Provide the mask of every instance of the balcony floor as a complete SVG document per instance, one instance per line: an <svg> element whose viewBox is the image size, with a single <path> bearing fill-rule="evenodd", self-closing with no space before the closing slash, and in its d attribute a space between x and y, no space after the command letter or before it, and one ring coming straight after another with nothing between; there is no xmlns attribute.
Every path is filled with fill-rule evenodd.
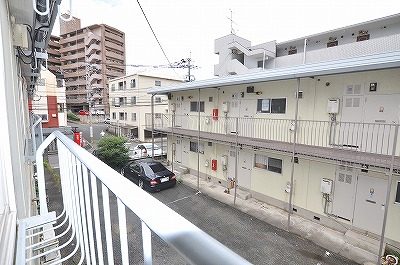
<svg viewBox="0 0 400 265"><path fill-rule="evenodd" d="M391 156L357 151L352 150L341 147L331 147L331 148L297 144L295 153L298 156L308 157L314 159L322 159L336 161L343 161L361 165L363 164L370 165L387 170L390 166L392 158ZM202 141L220 142L232 145L236 144L236 140L238 144L251 147L255 149L263 149L291 154L293 149L293 144L291 143L282 142L238 136L237 138L235 134L219 134L200 131L190 130L178 128L175 127L173 131L175 135L190 137L195 139L199 136ZM156 131L166 133L172 135L172 128L157 128ZM395 157L394 166L394 170L400 170L400 157Z"/></svg>

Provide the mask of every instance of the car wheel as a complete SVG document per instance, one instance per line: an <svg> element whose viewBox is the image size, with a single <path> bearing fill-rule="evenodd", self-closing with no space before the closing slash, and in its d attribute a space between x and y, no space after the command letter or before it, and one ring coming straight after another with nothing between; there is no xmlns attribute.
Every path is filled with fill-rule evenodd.
<svg viewBox="0 0 400 265"><path fill-rule="evenodd" d="M138 182L138 186L142 189L144 189L144 184L142 180L139 180Z"/></svg>

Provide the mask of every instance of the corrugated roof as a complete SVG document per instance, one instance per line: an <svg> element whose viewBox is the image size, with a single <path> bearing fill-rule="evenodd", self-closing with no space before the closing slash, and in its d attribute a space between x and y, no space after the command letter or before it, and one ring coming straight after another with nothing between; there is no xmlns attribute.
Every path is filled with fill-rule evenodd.
<svg viewBox="0 0 400 265"><path fill-rule="evenodd" d="M367 71L394 68L400 67L400 51L392 52L371 55L317 63L300 65L289 67L271 69L247 74L229 76L184 83L178 85L157 87L153 87L147 90L147 94L164 94L172 92L219 87L232 85L247 84L262 82L283 80L319 76Z"/></svg>

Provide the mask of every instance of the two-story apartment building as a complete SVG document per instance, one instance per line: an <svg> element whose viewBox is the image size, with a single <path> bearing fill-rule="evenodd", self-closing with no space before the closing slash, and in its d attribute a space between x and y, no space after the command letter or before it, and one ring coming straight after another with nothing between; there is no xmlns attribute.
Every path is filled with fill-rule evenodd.
<svg viewBox="0 0 400 265"><path fill-rule="evenodd" d="M182 82L181 80L161 77L145 73L137 73L113 79L109 81L110 89L110 114L111 130L119 135L129 135L139 139L141 141L151 138L151 130L145 127L145 116L152 112L151 107L152 96L147 94L147 89L154 86L166 86ZM161 115L168 113L168 97L165 95L156 95L153 97L154 103L154 111L156 119L161 119Z"/></svg>
<svg viewBox="0 0 400 265"><path fill-rule="evenodd" d="M220 61L215 73L223 77L165 87L154 87L148 90L149 94L166 94L169 98L169 113L154 123L156 130L168 134L168 144L172 146L167 159L178 166L186 167L198 177L250 193L252 197L344 232L352 230L379 238L386 243L400 247L400 230L398 224L400 216L400 154L399 127L400 105L400 14L277 44L268 41L265 45L253 47L243 39L231 34L216 41L216 51L221 55L232 59ZM148 129L152 125L149 114L147 121Z"/></svg>

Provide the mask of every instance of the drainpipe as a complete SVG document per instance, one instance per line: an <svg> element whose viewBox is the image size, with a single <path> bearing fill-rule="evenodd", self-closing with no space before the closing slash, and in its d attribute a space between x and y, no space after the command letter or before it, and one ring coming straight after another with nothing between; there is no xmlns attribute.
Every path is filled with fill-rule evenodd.
<svg viewBox="0 0 400 265"><path fill-rule="evenodd" d="M151 114L152 120L151 118L152 122L152 159L154 159L154 96L157 94L152 94L151 99L151 112L152 116Z"/></svg>
<svg viewBox="0 0 400 265"><path fill-rule="evenodd" d="M198 125L198 130L197 153L197 190L199 191L200 171L200 155L199 151L200 141L200 87L198 90Z"/></svg>
<svg viewBox="0 0 400 265"><path fill-rule="evenodd" d="M382 228L380 240L379 252L377 264L381 264L381 258L383 254L382 252L383 250L384 238L386 227L387 218L389 205L390 195L392 183L393 167L394 167L395 157L399 128L399 124L396 124L394 135L395 136L393 141L392 154L389 176L387 187L387 191L385 204L384 208L385 208Z"/></svg>
<svg viewBox="0 0 400 265"><path fill-rule="evenodd" d="M172 116L171 114L172 121L172 125L171 146L172 146L171 159L172 160L171 165L172 172L174 172L174 158L176 150L176 146L174 140L174 135L175 117L175 110L172 110ZM175 108L171 106L171 109ZM172 104L174 104L173 102Z"/></svg>
<svg viewBox="0 0 400 265"><path fill-rule="evenodd" d="M306 53L307 39L304 39L304 47L303 52L304 50L303 55L303 64L307 63L306 62Z"/></svg>
<svg viewBox="0 0 400 265"><path fill-rule="evenodd" d="M265 49L263 52L263 62L262 67L263 65L263 72L265 68L265 60L266 56L265 53Z"/></svg>
<svg viewBox="0 0 400 265"><path fill-rule="evenodd" d="M297 78L296 99L296 107L295 112L294 129L293 142L292 155L292 165L291 172L290 189L289 196L288 215L288 224L287 226L289 231L290 225L290 220L292 209L293 186L294 178L294 172L295 156L297 137L297 133L298 113L298 106L299 96L298 98L299 92L300 82L300 78Z"/></svg>

